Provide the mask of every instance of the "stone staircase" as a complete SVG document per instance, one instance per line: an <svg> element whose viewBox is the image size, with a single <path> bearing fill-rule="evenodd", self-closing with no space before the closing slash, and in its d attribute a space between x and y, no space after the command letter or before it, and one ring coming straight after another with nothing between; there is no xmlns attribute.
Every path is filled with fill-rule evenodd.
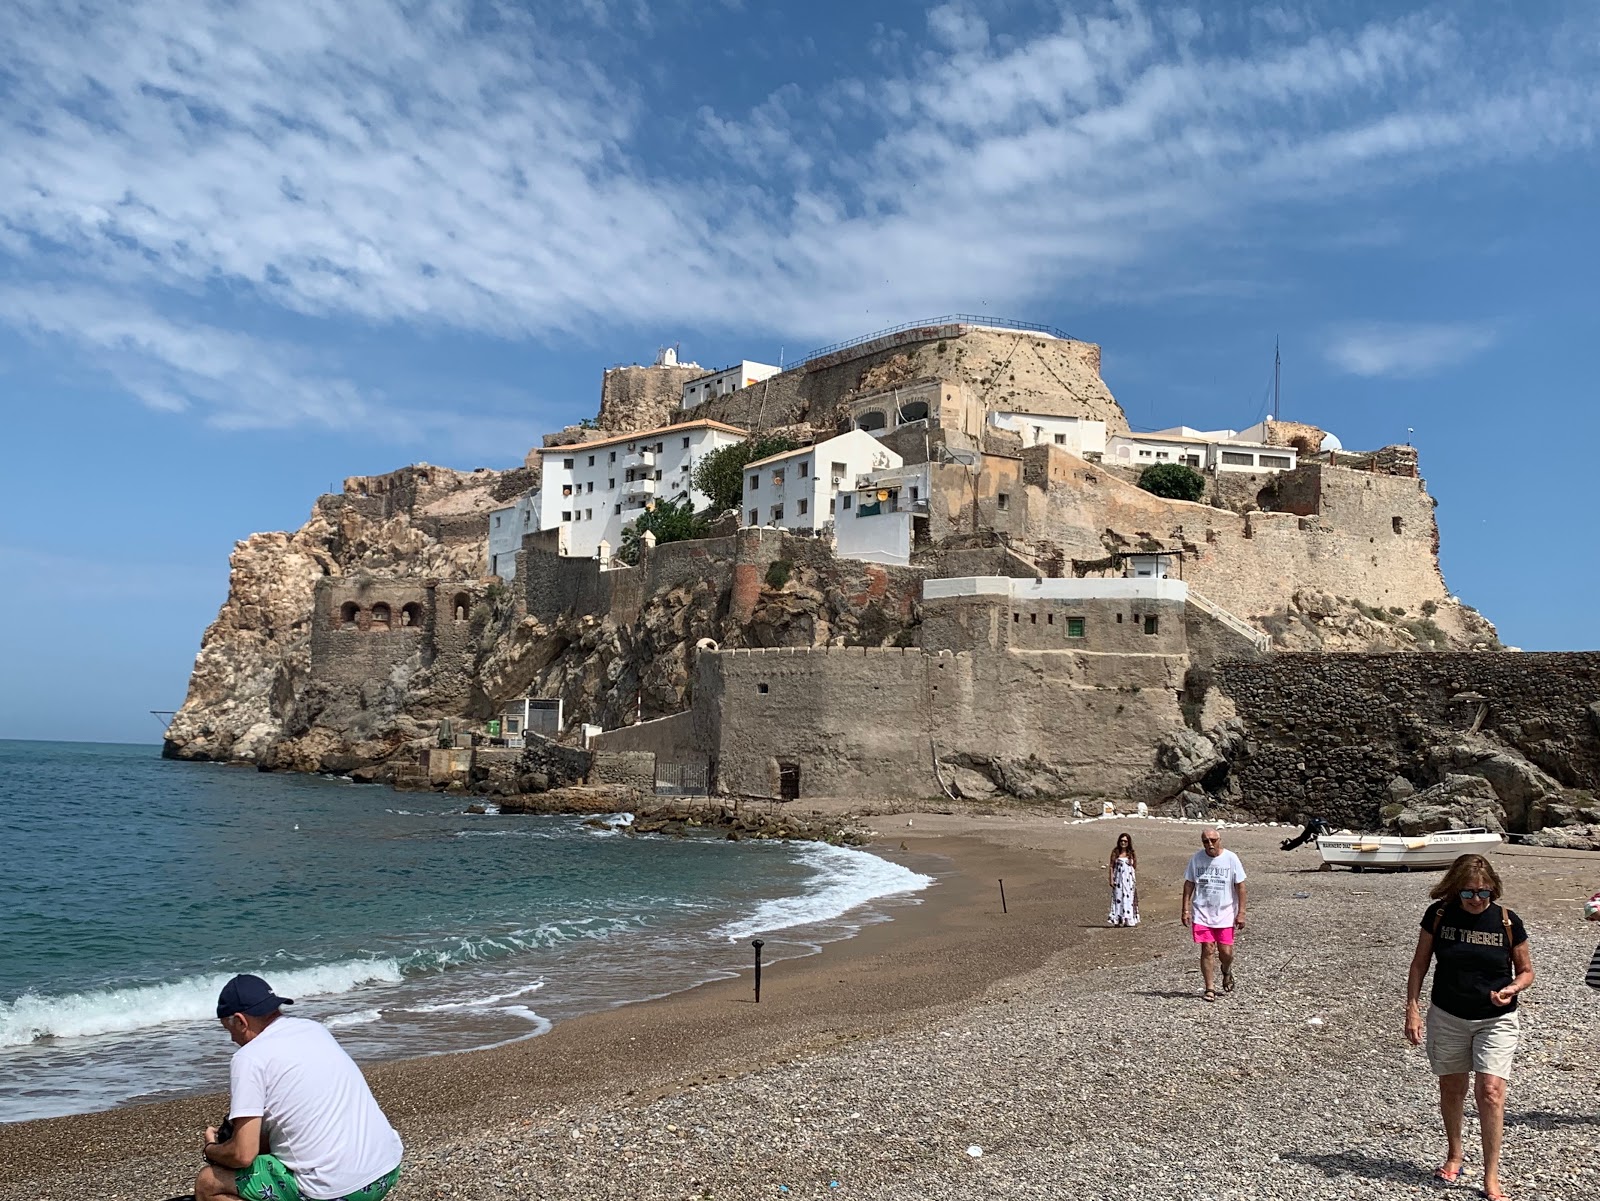
<svg viewBox="0 0 1600 1201"><path fill-rule="evenodd" d="M1204 596L1191 585L1188 589L1188 603L1251 643L1259 651L1266 654L1270 649L1271 640L1269 636Z"/></svg>

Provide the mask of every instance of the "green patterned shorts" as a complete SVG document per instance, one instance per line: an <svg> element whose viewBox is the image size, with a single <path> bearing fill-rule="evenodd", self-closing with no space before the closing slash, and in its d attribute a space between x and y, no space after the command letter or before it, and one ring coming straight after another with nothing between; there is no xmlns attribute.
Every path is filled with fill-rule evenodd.
<svg viewBox="0 0 1600 1201"><path fill-rule="evenodd" d="M297 1181L281 1160L271 1154L263 1154L256 1157L249 1168L235 1171L235 1190L242 1201L303 1201ZM388 1194L398 1180L401 1168L397 1166L391 1172L336 1201L379 1201Z"/></svg>

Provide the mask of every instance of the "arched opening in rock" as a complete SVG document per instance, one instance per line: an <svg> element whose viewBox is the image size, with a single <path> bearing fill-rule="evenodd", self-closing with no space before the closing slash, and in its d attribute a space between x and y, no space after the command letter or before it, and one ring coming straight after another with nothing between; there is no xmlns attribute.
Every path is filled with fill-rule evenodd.
<svg viewBox="0 0 1600 1201"><path fill-rule="evenodd" d="M870 432L886 428L887 422L885 414L879 411L870 411L856 416L856 428L865 431Z"/></svg>
<svg viewBox="0 0 1600 1201"><path fill-rule="evenodd" d="M356 628L359 620L360 608L354 601L347 601L340 608L340 623L343 628Z"/></svg>
<svg viewBox="0 0 1600 1201"><path fill-rule="evenodd" d="M469 595L464 592L458 592L452 599L451 606L455 621L465 621L469 619L471 603Z"/></svg>
<svg viewBox="0 0 1600 1201"><path fill-rule="evenodd" d="M414 601L403 605L401 612L401 627L413 627L420 625L421 615L421 606Z"/></svg>
<svg viewBox="0 0 1600 1201"><path fill-rule="evenodd" d="M929 407L926 401L917 400L908 403L900 408L900 419L903 424L927 419L929 415Z"/></svg>
<svg viewBox="0 0 1600 1201"><path fill-rule="evenodd" d="M372 606L371 613L372 626L381 626L388 628L391 621L391 609L386 603L378 602Z"/></svg>

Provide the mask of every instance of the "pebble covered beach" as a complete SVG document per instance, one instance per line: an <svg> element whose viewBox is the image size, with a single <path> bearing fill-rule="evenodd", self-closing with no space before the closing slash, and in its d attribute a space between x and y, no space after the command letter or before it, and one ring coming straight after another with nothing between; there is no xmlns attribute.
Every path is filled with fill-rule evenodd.
<svg viewBox="0 0 1600 1201"><path fill-rule="evenodd" d="M1197 958L1176 918L1182 865L1199 838L1196 825L1123 819L1070 824L1058 818L905 814L872 819L885 852L940 857L949 867L927 900L855 939L768 970L762 1005L750 1004L749 977L571 1022L542 1038L502 1050L377 1066L369 1074L409 1145L399 1198L1020 1197L1295 1199L1477 1195L1482 1173L1469 1101L1468 1171L1454 1187L1429 1178L1443 1151L1433 1076L1402 1034L1404 976L1434 873L1317 872L1315 850L1279 851L1286 828L1228 827L1224 837L1250 871L1250 925L1239 941L1236 992L1202 1004ZM1510 904L1528 922L1538 980L1523 1002L1524 1030L1508 1104L1503 1181L1512 1196L1588 1201L1600 1195L1600 996L1581 982L1600 927L1582 922L1581 899L1600 886L1600 856L1508 846L1497 857ZM164 1197L187 1188L189 1125L222 1102L213 1097L0 1128L0 1197ZM1137 838L1142 925L1105 929L1105 853L1121 828ZM1001 913L996 881L1004 877L1008 912Z"/></svg>

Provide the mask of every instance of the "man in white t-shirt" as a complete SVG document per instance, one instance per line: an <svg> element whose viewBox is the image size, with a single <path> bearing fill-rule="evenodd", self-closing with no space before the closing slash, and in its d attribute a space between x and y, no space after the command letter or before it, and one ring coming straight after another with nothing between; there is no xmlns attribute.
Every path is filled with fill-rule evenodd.
<svg viewBox="0 0 1600 1201"><path fill-rule="evenodd" d="M281 1007L294 1001L276 996L261 977L238 974L222 988L217 1015L238 1047L232 1059L228 1138L220 1139L217 1128L207 1128L202 1154L208 1163L196 1180L195 1201L380 1201L398 1181L403 1150L401 1141L380 1110L357 1065L319 1022L281 1016Z"/></svg>
<svg viewBox="0 0 1600 1201"><path fill-rule="evenodd" d="M1219 830L1208 828L1202 832L1202 849L1192 856L1185 870L1181 916L1184 925L1192 930L1193 942L1200 945L1205 1001L1214 1002L1217 998L1214 982L1216 964L1220 956L1223 991L1234 989L1233 961L1235 932L1244 930L1246 919L1246 873L1237 854L1223 848Z"/></svg>

